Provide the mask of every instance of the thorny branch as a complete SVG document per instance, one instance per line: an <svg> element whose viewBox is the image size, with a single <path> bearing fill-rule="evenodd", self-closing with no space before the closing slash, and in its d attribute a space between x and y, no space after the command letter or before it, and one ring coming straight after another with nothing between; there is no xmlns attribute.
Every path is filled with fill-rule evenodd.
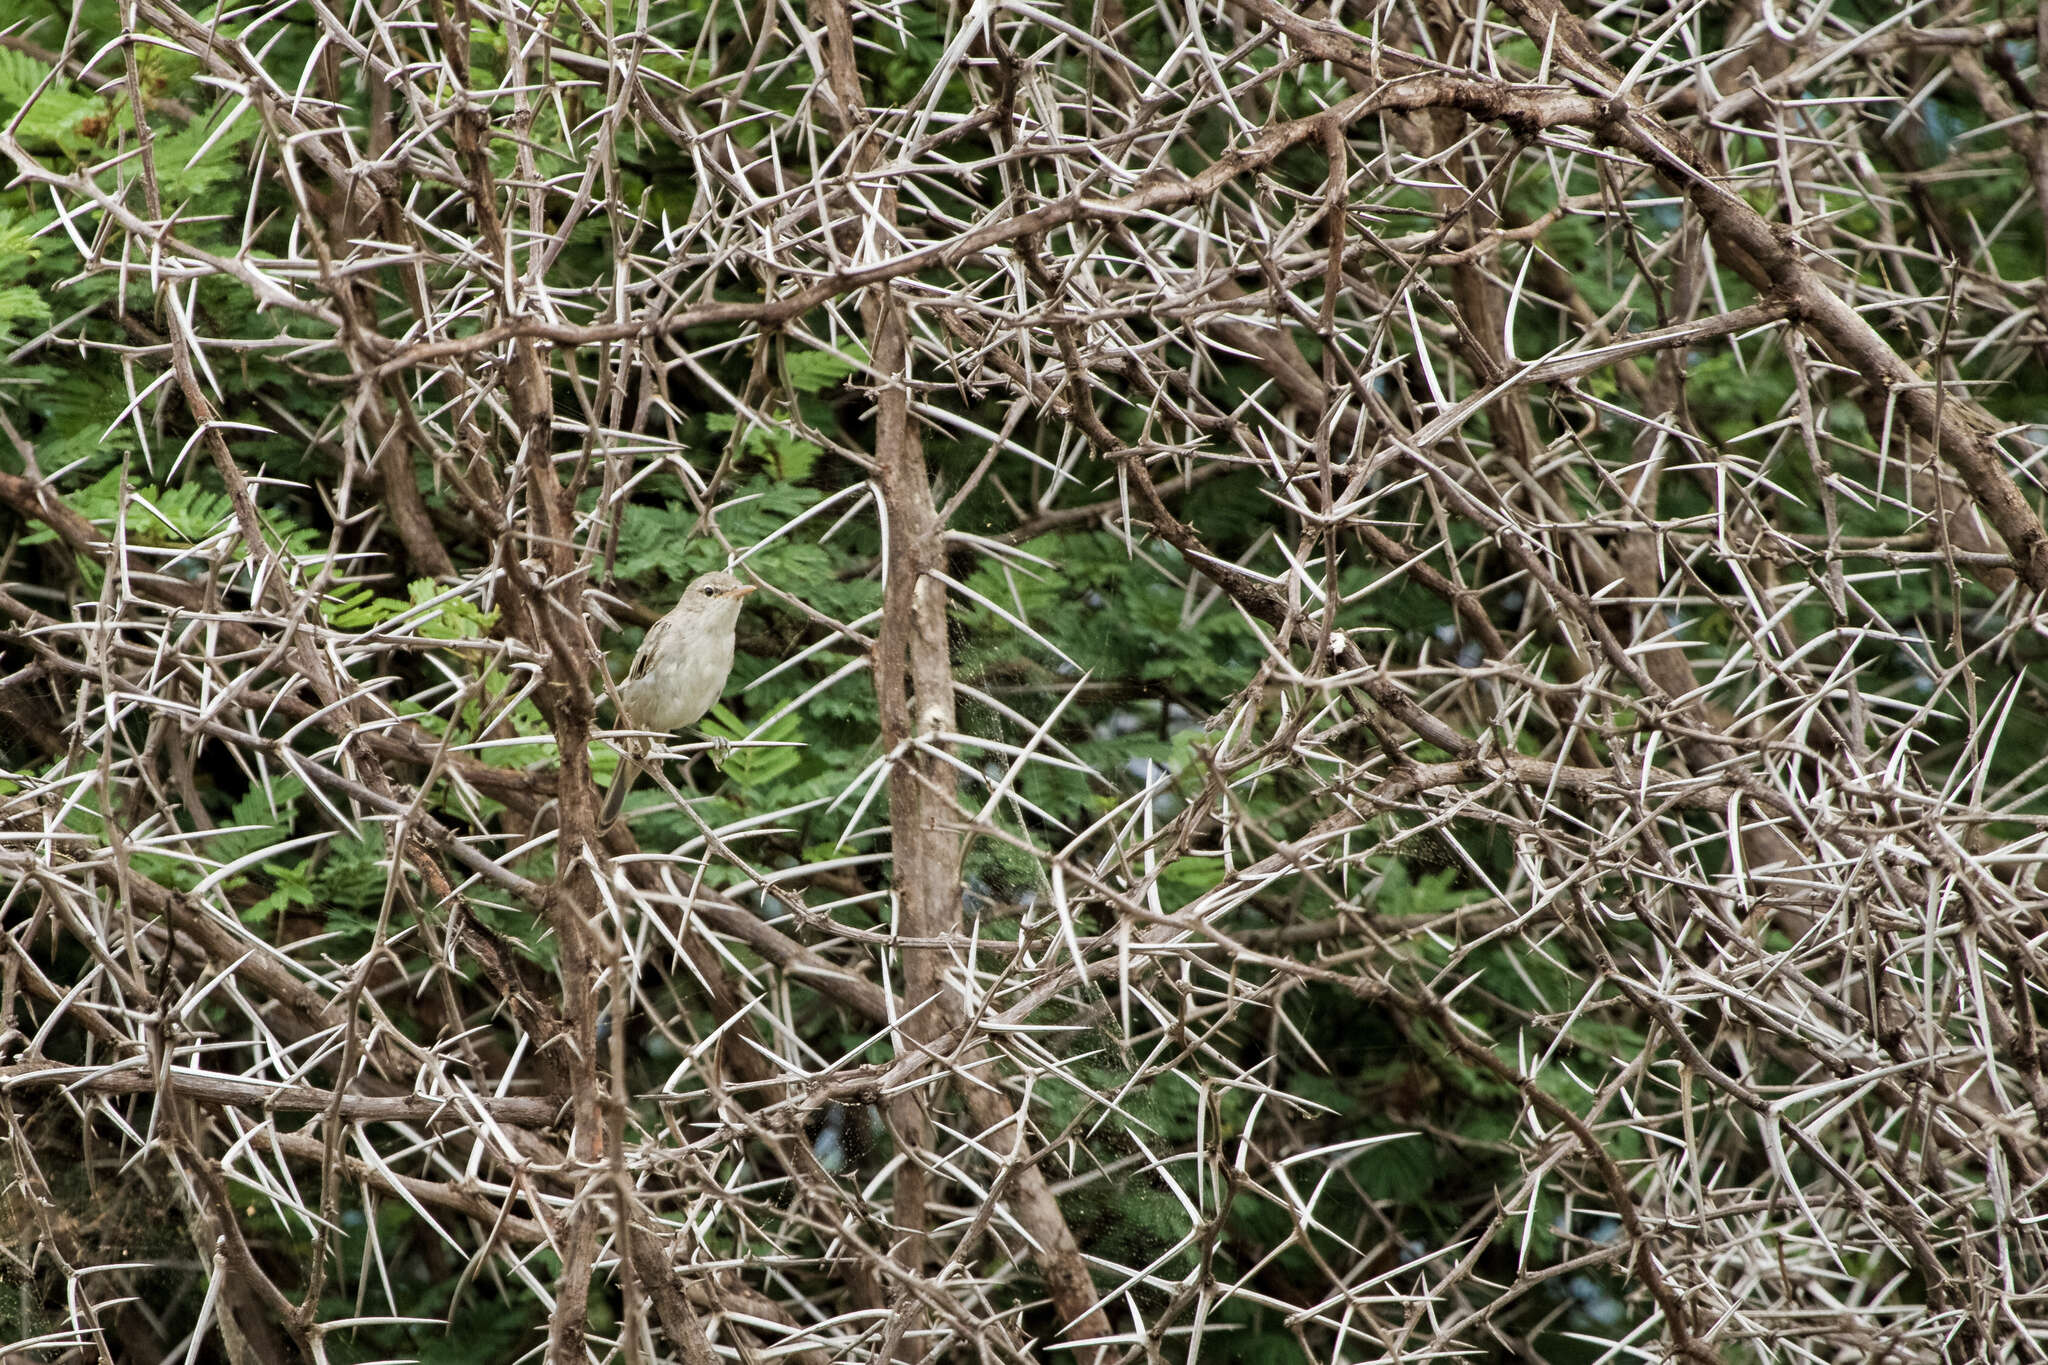
<svg viewBox="0 0 2048 1365"><path fill-rule="evenodd" d="M310 1360L399 1348L398 1318L506 1325L505 1358L848 1361L1549 1358L1606 1338L1607 1358L2038 1359L2048 1348L2042 914L2041 455L2048 20L1968 5L1482 6L716 4L674 13L433 1L217 11L133 0L106 33L55 5L0 33L0 204L0 273L73 252L0 394L0 1094L15 1357ZM716 754L680 735L663 795L622 830L597 828L607 629L652 620L703 555L761 579L736 685L779 702ZM109 377L84 451L33 388L77 360ZM1077 643L1150 630L1161 666L1093 677Z"/></svg>

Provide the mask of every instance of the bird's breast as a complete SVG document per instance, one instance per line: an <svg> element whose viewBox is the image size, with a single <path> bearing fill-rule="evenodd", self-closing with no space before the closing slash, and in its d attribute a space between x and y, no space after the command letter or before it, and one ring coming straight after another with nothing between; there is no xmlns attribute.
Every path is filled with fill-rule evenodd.
<svg viewBox="0 0 2048 1365"><path fill-rule="evenodd" d="M648 669L644 675L619 690L636 727L669 732L694 724L718 701L731 666L732 652L729 642L723 650L713 647L675 652Z"/></svg>

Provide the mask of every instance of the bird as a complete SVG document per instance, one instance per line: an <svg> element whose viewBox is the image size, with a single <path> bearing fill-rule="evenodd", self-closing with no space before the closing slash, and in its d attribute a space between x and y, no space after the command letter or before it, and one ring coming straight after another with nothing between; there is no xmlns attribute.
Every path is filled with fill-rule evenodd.
<svg viewBox="0 0 2048 1365"><path fill-rule="evenodd" d="M728 573L715 571L690 581L677 605L649 629L618 692L620 725L646 731L675 732L698 722L721 697L733 662L737 621L746 597L757 589ZM623 757L609 790L600 821L600 829L617 820L642 763L630 754Z"/></svg>

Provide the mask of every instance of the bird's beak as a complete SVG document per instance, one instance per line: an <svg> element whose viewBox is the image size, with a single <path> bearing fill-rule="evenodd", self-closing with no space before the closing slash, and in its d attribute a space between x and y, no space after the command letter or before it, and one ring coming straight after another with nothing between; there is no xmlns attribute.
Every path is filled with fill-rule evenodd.
<svg viewBox="0 0 2048 1365"><path fill-rule="evenodd" d="M737 599L742 599L758 590L758 585L743 585L730 591L727 596Z"/></svg>

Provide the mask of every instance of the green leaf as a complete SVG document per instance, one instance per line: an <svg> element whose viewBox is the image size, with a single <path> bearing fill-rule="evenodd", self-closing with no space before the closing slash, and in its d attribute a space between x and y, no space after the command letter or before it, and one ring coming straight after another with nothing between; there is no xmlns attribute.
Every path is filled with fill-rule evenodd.
<svg viewBox="0 0 2048 1365"><path fill-rule="evenodd" d="M746 747L729 750L721 761L722 772L744 791L758 790L803 764L805 750L801 747ZM707 734L733 741L746 740L750 729L723 704L716 705L701 725ZM779 745L795 740L801 731L801 720L793 713L780 718L755 740Z"/></svg>
<svg viewBox="0 0 2048 1365"><path fill-rule="evenodd" d="M808 478L817 459L823 452L822 448L788 430L756 421L749 423L737 444L736 458L760 462L775 481L794 484ZM713 414L704 420L711 431L729 434L739 428L739 419L729 414Z"/></svg>
<svg viewBox="0 0 2048 1365"><path fill-rule="evenodd" d="M251 924L260 924L294 908L309 909L319 904L319 898L303 869L299 866L265 864L263 871L272 883L273 891L239 913L242 921Z"/></svg>
<svg viewBox="0 0 2048 1365"><path fill-rule="evenodd" d="M847 342L838 350L806 350L789 352L784 357L784 369L791 387L802 393L816 394L838 385L841 381L861 368L869 359L865 350L858 342Z"/></svg>
<svg viewBox="0 0 2048 1365"><path fill-rule="evenodd" d="M37 289L27 286L0 287L0 333L12 330L15 324L25 322L37 326L45 325L51 321L53 315L50 306Z"/></svg>
<svg viewBox="0 0 2048 1365"><path fill-rule="evenodd" d="M273 778L267 789L262 786L253 787L231 807L231 824L242 828L216 833L207 844L209 856L223 862L229 862L290 837L296 816L296 806L306 792L304 783L292 775Z"/></svg>
<svg viewBox="0 0 2048 1365"><path fill-rule="evenodd" d="M64 79L49 80L53 68L24 53L8 48L0 48L0 112L24 111L12 131L24 147L31 152L57 152L74 155L84 152L107 126L110 110L107 101L77 91Z"/></svg>
<svg viewBox="0 0 2048 1365"><path fill-rule="evenodd" d="M242 184L246 176L247 145L261 128L261 120L252 109L229 106L217 119L197 120L174 133L160 136L154 142L153 158L160 189L168 204L200 197L219 187ZM221 131L225 119L236 120Z"/></svg>
<svg viewBox="0 0 2048 1365"><path fill-rule="evenodd" d="M426 578L409 583L407 599L373 595L368 589L355 584L338 590L323 603L323 612L329 624L342 630L366 630L413 611L443 593L443 587ZM497 611L484 612L462 597L451 597L409 622L412 633L424 638L453 640L485 638L498 619Z"/></svg>
<svg viewBox="0 0 2048 1365"><path fill-rule="evenodd" d="M1370 1198L1401 1204L1418 1204L1429 1195L1440 1173L1440 1165L1434 1145L1429 1139L1418 1135L1407 1135L1375 1146L1364 1158L1351 1163L1348 1167Z"/></svg>
<svg viewBox="0 0 2048 1365"><path fill-rule="evenodd" d="M52 220L52 215L23 215L0 207L0 271L35 261L42 253L37 238L40 228Z"/></svg>

